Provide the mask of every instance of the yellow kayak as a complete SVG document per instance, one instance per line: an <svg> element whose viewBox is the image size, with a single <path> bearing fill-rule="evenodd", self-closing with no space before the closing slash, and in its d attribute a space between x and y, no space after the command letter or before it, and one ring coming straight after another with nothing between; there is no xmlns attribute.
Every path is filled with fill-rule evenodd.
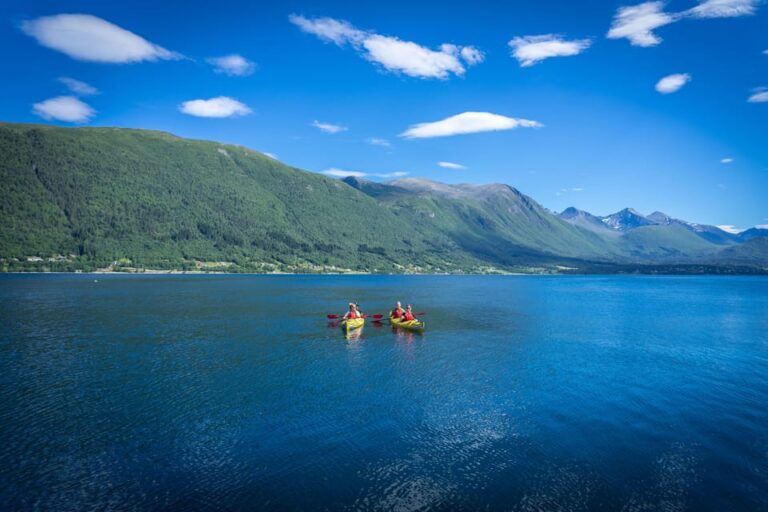
<svg viewBox="0 0 768 512"><path fill-rule="evenodd" d="M359 318L355 319L343 320L341 323L341 327L345 332L350 333L349 332L363 327L365 320L364 318Z"/></svg>
<svg viewBox="0 0 768 512"><path fill-rule="evenodd" d="M401 321L400 319L392 318L390 316L390 322L393 327L417 331L423 331L425 328L425 323L419 320Z"/></svg>

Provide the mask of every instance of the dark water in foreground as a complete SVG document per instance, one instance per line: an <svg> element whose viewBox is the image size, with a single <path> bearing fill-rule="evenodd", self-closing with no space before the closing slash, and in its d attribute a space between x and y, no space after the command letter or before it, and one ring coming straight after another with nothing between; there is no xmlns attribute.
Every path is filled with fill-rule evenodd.
<svg viewBox="0 0 768 512"><path fill-rule="evenodd" d="M0 509L5 510L447 510L768 510L768 278L749 277L399 277L2 275L0 285ZM392 298L415 302L417 311L426 311L427 331L424 336L395 334L389 327L366 326L359 340L347 340L323 318L355 298L367 313L385 312Z"/></svg>

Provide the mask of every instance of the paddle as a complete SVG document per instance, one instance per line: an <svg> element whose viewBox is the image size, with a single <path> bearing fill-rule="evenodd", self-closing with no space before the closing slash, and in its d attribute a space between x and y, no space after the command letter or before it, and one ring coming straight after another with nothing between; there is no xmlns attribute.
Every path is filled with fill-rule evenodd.
<svg viewBox="0 0 768 512"><path fill-rule="evenodd" d="M362 318L373 318L375 322L376 321L380 321L383 317L385 315L379 314L374 314L372 315L363 315ZM333 314L329 314L325 316L331 320L333 320L341 318L339 315Z"/></svg>

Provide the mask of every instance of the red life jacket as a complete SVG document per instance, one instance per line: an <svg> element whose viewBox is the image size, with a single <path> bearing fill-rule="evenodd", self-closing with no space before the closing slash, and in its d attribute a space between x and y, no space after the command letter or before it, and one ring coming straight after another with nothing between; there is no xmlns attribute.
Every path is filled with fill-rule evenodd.
<svg viewBox="0 0 768 512"><path fill-rule="evenodd" d="M357 319L361 317L361 314L358 312L360 311L354 310L355 311L350 310L347 314L347 318L350 319Z"/></svg>
<svg viewBox="0 0 768 512"><path fill-rule="evenodd" d="M407 311L405 311L402 315L402 319L405 321L411 321L415 319L413 314L411 312Z"/></svg>
<svg viewBox="0 0 768 512"><path fill-rule="evenodd" d="M404 314L404 310L400 309L401 310L395 309L392 313L392 318L399 318Z"/></svg>

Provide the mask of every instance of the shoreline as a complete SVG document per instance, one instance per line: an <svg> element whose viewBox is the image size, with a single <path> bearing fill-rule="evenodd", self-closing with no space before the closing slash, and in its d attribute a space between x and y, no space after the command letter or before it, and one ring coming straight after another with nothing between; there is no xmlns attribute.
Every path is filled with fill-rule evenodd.
<svg viewBox="0 0 768 512"><path fill-rule="evenodd" d="M59 275L83 275L146 276L185 275L202 276L206 275L247 276L373 276L400 276L405 277L420 276L443 277L471 277L484 276L505 277L509 276L516 277L550 276L555 277L609 277L613 276L638 277L768 277L768 271L719 273L713 272L616 272L609 273L579 272L561 273L551 272L529 273L514 272L496 273L410 273L406 274L392 273L378 273L364 272L332 273L273 272L267 273L206 271L148 270L141 272L87 271L78 272L58 271L12 271L0 272L0 275L52 274Z"/></svg>

